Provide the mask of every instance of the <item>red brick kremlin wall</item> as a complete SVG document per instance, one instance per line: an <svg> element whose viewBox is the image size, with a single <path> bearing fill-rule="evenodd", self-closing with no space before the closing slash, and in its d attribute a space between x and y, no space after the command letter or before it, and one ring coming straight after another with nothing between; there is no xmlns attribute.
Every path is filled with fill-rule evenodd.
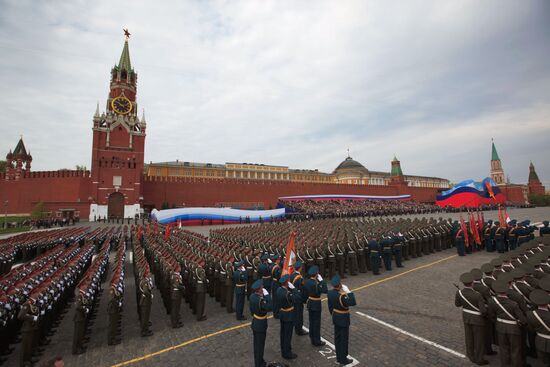
<svg viewBox="0 0 550 367"><path fill-rule="evenodd" d="M89 172L79 171L52 171L42 172L38 171L32 172L25 173L18 181L9 181L5 179L5 174L0 172L0 214L4 215L4 201L8 200L7 212L10 214L28 214L38 202L43 201L47 209L54 213L61 209L73 209L79 212L80 218L87 219L89 214L90 206L89 198L91 193L91 180Z"/></svg>
<svg viewBox="0 0 550 367"><path fill-rule="evenodd" d="M392 186L370 186L335 184L296 183L267 181L227 180L208 180L177 178L145 177L143 183L144 205L161 208L163 202L179 207L184 204L189 207L194 206L212 206L222 203L253 203L261 202L266 209L276 207L278 198L284 196L330 194L377 195L384 196L409 194L413 195L413 199L422 202L434 202L438 190L434 188L412 188Z"/></svg>

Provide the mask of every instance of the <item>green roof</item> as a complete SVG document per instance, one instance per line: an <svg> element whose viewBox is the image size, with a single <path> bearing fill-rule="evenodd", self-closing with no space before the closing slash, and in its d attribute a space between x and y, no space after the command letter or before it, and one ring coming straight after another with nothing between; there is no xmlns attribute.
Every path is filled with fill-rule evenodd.
<svg viewBox="0 0 550 367"><path fill-rule="evenodd" d="M401 168L400 163L396 156L394 156L394 158L392 162L391 175L392 176L403 176L403 173Z"/></svg>
<svg viewBox="0 0 550 367"><path fill-rule="evenodd" d="M501 160L500 159L497 152L494 142L492 144L492 156L491 160L493 161L497 160Z"/></svg>
<svg viewBox="0 0 550 367"><path fill-rule="evenodd" d="M118 66L117 66L119 70L125 70L128 72L132 71L130 58L129 51L128 40L126 40L124 44L123 50L120 59Z"/></svg>
<svg viewBox="0 0 550 367"><path fill-rule="evenodd" d="M13 153L15 155L22 155L26 156L27 154L26 149L23 142L22 138L21 138L16 146L16 147Z"/></svg>
<svg viewBox="0 0 550 367"><path fill-rule="evenodd" d="M537 174L535 170L535 168L532 162L531 161L529 168L529 173L528 180L529 182L536 181L540 181Z"/></svg>

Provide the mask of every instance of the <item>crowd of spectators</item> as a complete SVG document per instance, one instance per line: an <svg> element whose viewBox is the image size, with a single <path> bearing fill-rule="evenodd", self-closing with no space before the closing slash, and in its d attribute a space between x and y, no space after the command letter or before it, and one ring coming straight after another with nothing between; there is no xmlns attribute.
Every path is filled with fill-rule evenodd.
<svg viewBox="0 0 550 367"><path fill-rule="evenodd" d="M388 215L417 214L435 213L444 211L441 208L434 204L416 202L411 200L375 200L367 199L365 200L331 200L315 201L311 200L293 201L282 201L281 203L286 209L289 216L295 218L303 217L312 218L358 217L368 217Z"/></svg>

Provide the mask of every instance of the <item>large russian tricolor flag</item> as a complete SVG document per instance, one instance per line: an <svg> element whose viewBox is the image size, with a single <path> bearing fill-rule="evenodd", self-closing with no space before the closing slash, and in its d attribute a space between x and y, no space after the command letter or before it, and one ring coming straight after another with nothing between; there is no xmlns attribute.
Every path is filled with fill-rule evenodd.
<svg viewBox="0 0 550 367"><path fill-rule="evenodd" d="M436 204L441 207L478 207L482 205L504 204L506 201L506 197L491 178L486 178L481 182L476 182L473 180L466 180L459 183L450 189L441 193L436 199Z"/></svg>

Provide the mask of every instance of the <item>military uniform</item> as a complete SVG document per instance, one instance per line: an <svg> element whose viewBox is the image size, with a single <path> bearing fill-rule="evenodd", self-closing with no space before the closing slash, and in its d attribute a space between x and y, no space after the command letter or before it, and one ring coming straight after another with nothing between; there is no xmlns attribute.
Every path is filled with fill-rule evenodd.
<svg viewBox="0 0 550 367"><path fill-rule="evenodd" d="M171 310L170 314L171 324L172 328L179 328L183 326L181 319L180 311L181 305L181 301L183 297L184 289L182 282L182 278L180 274L181 269L178 264L175 270L172 274L171 279Z"/></svg>
<svg viewBox="0 0 550 367"><path fill-rule="evenodd" d="M356 305L355 295L345 286L341 285L340 277L336 275L331 282L334 288L328 292L328 302L329 312L331 313L334 326L334 336L337 362L343 365L349 364L353 361L348 358L349 333L350 321L350 314L349 307Z"/></svg>
<svg viewBox="0 0 550 367"><path fill-rule="evenodd" d="M530 294L530 299L538 308L527 313L527 317L528 329L532 332L536 334L535 344L538 358L547 366L550 365L550 312L547 305L550 303L550 297L547 292L540 290L535 290Z"/></svg>
<svg viewBox="0 0 550 367"><path fill-rule="evenodd" d="M253 318L251 324L251 328L253 332L254 363L255 367L265 367L266 363L263 357L264 353L265 343L268 325L267 319L267 315L272 309L272 298L262 285L262 280L258 279L252 286L253 293L251 295L249 301L250 312Z"/></svg>
<svg viewBox="0 0 550 367"><path fill-rule="evenodd" d="M293 359L298 356L294 353L293 354L291 344L294 322L294 304L301 301L300 297L294 289L288 289L292 287L288 285L289 278L287 273L279 279L281 286L277 288L277 296L276 294L280 315L279 313L280 325L280 341L282 357L286 359Z"/></svg>
<svg viewBox="0 0 550 367"><path fill-rule="evenodd" d="M472 288L474 278L471 273L465 273L461 275L460 280L465 286L465 288L457 290L455 297L455 306L462 307L463 313L463 319L465 335L466 353L468 358L474 363L479 365L483 365L489 363L483 358L486 346L484 338L485 334L485 324L486 308L483 296Z"/></svg>
<svg viewBox="0 0 550 367"><path fill-rule="evenodd" d="M302 267L301 261L297 261L294 265L295 270L290 276L289 281L295 286L295 290L298 294L296 298L298 300L294 304L294 327L296 335L306 335L309 333L303 329L303 315L304 293L303 289L304 287L304 281L302 276L300 272Z"/></svg>
<svg viewBox="0 0 550 367"><path fill-rule="evenodd" d="M232 276L235 289L235 300L236 320L245 320L246 318L243 314L245 300L246 294L246 288L248 279L248 275L244 266L244 261L239 262L235 263L235 269Z"/></svg>
<svg viewBox="0 0 550 367"><path fill-rule="evenodd" d="M326 344L321 339L320 331L321 325L321 314L322 310L321 297L322 293L327 293L328 291L326 283L319 274L317 266L313 266L308 271L309 279L305 282L302 296L306 301L309 317L309 327L310 329L309 334L312 345L317 346L322 346Z"/></svg>
<svg viewBox="0 0 550 367"><path fill-rule="evenodd" d="M526 324L526 318L517 303L507 297L508 285L505 280L498 280L493 283L493 289L497 295L492 297L489 303L489 314L496 324L496 331L498 340L500 360L502 366L523 366L522 347L523 342L522 337L521 325Z"/></svg>
<svg viewBox="0 0 550 367"><path fill-rule="evenodd" d="M369 255L370 262L372 270L374 275L378 275L380 274L379 270L380 262L380 248L378 243L375 239L371 239L368 243Z"/></svg>

